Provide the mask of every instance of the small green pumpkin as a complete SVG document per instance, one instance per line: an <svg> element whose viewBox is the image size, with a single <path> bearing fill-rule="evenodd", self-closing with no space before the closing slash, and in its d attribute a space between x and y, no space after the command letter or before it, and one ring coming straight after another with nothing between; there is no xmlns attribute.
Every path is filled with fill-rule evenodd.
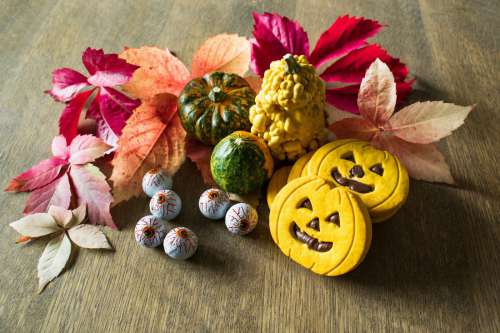
<svg viewBox="0 0 500 333"><path fill-rule="evenodd" d="M251 126L249 119L249 109L255 102L255 93L244 78L234 74L219 72L214 72L203 77L193 79L185 86L178 99L178 108L181 121L188 134L196 138L206 144L214 145L227 135L237 130L249 130Z"/></svg>
<svg viewBox="0 0 500 333"><path fill-rule="evenodd" d="M248 132L242 131L236 131L223 139L216 145L212 153L211 160L211 168L212 176L217 185L227 192L241 194L245 194L257 190L271 177L273 170L273 159L267 146L262 139Z"/></svg>

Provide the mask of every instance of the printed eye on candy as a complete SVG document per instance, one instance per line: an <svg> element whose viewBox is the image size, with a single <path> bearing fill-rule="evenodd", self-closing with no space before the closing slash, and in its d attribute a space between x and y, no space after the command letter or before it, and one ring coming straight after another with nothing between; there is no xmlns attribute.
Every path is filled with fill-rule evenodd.
<svg viewBox="0 0 500 333"><path fill-rule="evenodd" d="M404 104L414 82L405 64L371 40L384 26L379 22L361 17L341 16L313 44L299 23L277 14L253 13L254 25L251 42L247 37L224 33L208 38L193 54L191 70L164 45L124 49L120 54L89 48L82 52L82 65L78 70L64 67L52 71L52 88L46 92L60 104L59 131L52 141L50 158L43 160L11 180L4 191L30 193L24 211L25 217L10 224L21 236L17 242L27 242L51 235L38 265L39 291L64 271L70 257L72 244L88 249L112 249L99 225L117 229L109 208L137 196L149 196L149 215L139 218L131 236L139 245L132 249L149 258L154 248L163 247L165 264L173 263L170 259L187 260L203 250L202 243L210 241L196 235L209 223L217 224L231 241L252 241L251 233L269 232L277 250L299 265L319 275L336 276L349 273L361 264L370 249L373 223L388 222L396 214L409 214L401 207L411 198L410 179L453 184L454 180L443 156L434 144L460 127L473 108L440 101L426 101ZM204 190L186 197L175 175L187 158L196 164L207 186ZM258 203L244 198L258 195L267 186L266 199L270 212L268 221L259 216ZM199 213L195 221L186 221L182 213L194 197L198 200ZM90 119L94 125L92 134L79 130L80 117ZM111 171L108 179L97 165Z"/></svg>

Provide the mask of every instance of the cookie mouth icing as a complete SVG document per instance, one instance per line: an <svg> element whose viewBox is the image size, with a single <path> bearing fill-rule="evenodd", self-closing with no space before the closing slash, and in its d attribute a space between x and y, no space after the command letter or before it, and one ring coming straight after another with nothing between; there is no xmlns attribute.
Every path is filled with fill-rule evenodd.
<svg viewBox="0 0 500 333"><path fill-rule="evenodd" d="M309 235L304 231L301 231L300 229L294 221L292 228L292 233L295 237L296 239L305 244L309 247L307 248L320 252L325 252L329 251L332 247L332 242L321 242L316 238L313 237Z"/></svg>
<svg viewBox="0 0 500 333"><path fill-rule="evenodd" d="M342 175L338 170L337 168L336 168L332 170L331 174L337 183L343 186L345 186L351 190L360 193L368 193L373 191L374 190L373 186L365 184L356 180L344 177Z"/></svg>

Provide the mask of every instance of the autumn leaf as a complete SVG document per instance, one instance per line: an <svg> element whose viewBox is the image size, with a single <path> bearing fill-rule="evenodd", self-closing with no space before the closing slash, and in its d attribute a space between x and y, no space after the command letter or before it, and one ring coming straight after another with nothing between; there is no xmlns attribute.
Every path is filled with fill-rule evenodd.
<svg viewBox="0 0 500 333"><path fill-rule="evenodd" d="M186 156L196 165L198 169L201 173L204 183L211 186L216 185L212 177L210 166L210 161L213 147L205 145L194 139L190 139L186 144Z"/></svg>
<svg viewBox="0 0 500 333"><path fill-rule="evenodd" d="M39 163L11 180L5 191L18 192L31 192L24 210L25 214L39 213L46 212L50 206L56 206L66 209L70 207L72 199L80 204L86 204L89 211L89 221L93 224L101 224L116 228L109 212L109 207L112 201L109 185L106 183L105 176L91 163L106 153L111 147L102 140L91 135L77 135L69 146L63 136L58 136L53 139L52 146L53 157Z"/></svg>
<svg viewBox="0 0 500 333"><path fill-rule="evenodd" d="M64 233L59 236L51 240L47 245L39 260L37 268L39 281L39 292L42 292L46 285L53 280L63 271L70 257L71 251L71 243L67 235Z"/></svg>
<svg viewBox="0 0 500 333"><path fill-rule="evenodd" d="M242 76L248 71L250 57L250 46L248 40L235 34L220 34L207 39L195 53L192 60L191 73L183 63L167 49L162 49L155 47L127 48L120 54L121 58L132 64L139 66L130 81L124 85L124 90L144 101L152 99L157 94L169 93L178 96L184 87L191 78L198 77L214 71L232 72Z"/></svg>
<svg viewBox="0 0 500 333"><path fill-rule="evenodd" d="M212 72L218 71L238 74L242 76L247 72L250 59L250 46L248 41L245 37L241 37L236 34L220 34L207 39L195 53L192 59L191 73L192 77L199 77Z"/></svg>
<svg viewBox="0 0 500 333"><path fill-rule="evenodd" d="M82 55L82 61L90 75L89 78L70 68L55 69L52 74L52 90L45 91L57 101L67 103L60 117L59 122L60 133L70 142L76 137L81 114L87 103L90 104L85 117L93 119L97 122L99 130L96 134L110 145L114 145L121 132L126 120L140 103L138 100L132 99L115 89L116 86L123 85L131 79L134 72L138 67L119 58L117 54L106 54L101 50L87 48Z"/></svg>
<svg viewBox="0 0 500 333"><path fill-rule="evenodd" d="M130 81L124 85L125 91L143 100L148 100L161 93L168 93L178 95L190 78L190 73L184 64L167 49L162 49L155 47L149 47L145 46L140 48L128 48L120 54L120 58L124 59L129 63L139 66Z"/></svg>
<svg viewBox="0 0 500 333"><path fill-rule="evenodd" d="M330 128L338 138L354 138L369 141L375 146L388 151L396 155L407 169L412 178L435 182L454 184L450 169L441 153L433 143L451 134L451 132L461 126L473 107L469 106L465 107L443 102L418 102L402 109L398 112L394 113L396 102L396 84L392 73L385 63L377 59L371 65L362 81L357 101L361 116L340 119L331 124Z"/></svg>
<svg viewBox="0 0 500 333"><path fill-rule="evenodd" d="M271 62L281 58L287 53L306 56L327 85L326 100L332 106L343 111L359 114L357 98L361 82L367 69L374 60L379 58L386 63L396 80L396 87L398 94L398 103L402 102L410 92L413 81L407 80L408 70L406 66L397 59L388 54L386 50L376 44L370 44L366 41L375 35L381 30L382 26L379 22L363 18L344 16L340 17L321 35L312 52L309 55L309 41L306 33L299 23L277 14L263 13L264 14L254 13L254 28L253 33L254 39L251 40L251 69L261 77L268 68Z"/></svg>
<svg viewBox="0 0 500 333"><path fill-rule="evenodd" d="M162 168L167 174L171 175L175 173L184 161L185 157L185 140L186 134L181 124L176 111L176 97L170 94L162 94L156 96L151 100L142 104L129 119L118 142L118 147L112 160L113 170L110 178L113 184L113 191L115 203L140 195L142 178L147 171L154 168Z"/></svg>
<svg viewBox="0 0 500 333"><path fill-rule="evenodd" d="M68 210L62 207L56 206L51 206L47 213L37 213L26 216L14 222L10 223L11 227L22 235L15 243L32 241L40 237L51 235L55 235L55 237L47 243L46 247L39 260L38 265L39 292L43 291L46 285L58 276L66 266L71 253L71 240L77 246L90 249L112 249L103 232L96 226L79 224L85 219L86 205L84 204L73 210Z"/></svg>

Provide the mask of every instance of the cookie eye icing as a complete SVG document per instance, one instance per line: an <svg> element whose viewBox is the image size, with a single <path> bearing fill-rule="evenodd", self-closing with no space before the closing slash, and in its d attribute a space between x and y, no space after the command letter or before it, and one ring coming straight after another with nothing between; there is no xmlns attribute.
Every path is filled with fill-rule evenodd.
<svg viewBox="0 0 500 333"><path fill-rule="evenodd" d="M327 222L332 223L333 223L339 227L340 227L340 217L338 212L337 212L330 214L326 219Z"/></svg>
<svg viewBox="0 0 500 333"><path fill-rule="evenodd" d="M307 199L302 200L299 204L297 208L305 208L311 210L312 210L312 204L310 200L306 198Z"/></svg>
<svg viewBox="0 0 500 333"><path fill-rule="evenodd" d="M353 152L351 150L350 152L344 153L341 157L342 159L350 161L354 163L356 162L354 156Z"/></svg>
<svg viewBox="0 0 500 333"><path fill-rule="evenodd" d="M384 171L384 170L381 164L379 163L370 167L369 170L381 176L383 175Z"/></svg>

